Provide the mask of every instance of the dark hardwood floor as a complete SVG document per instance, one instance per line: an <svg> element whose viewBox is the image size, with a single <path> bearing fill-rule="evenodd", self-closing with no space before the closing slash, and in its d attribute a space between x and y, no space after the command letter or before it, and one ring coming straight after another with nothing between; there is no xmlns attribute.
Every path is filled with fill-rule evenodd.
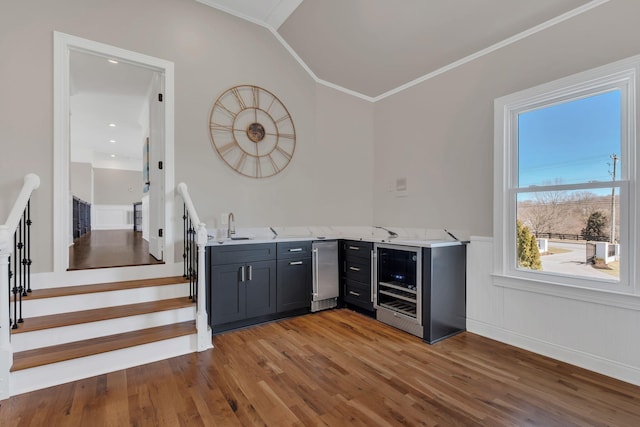
<svg viewBox="0 0 640 427"><path fill-rule="evenodd" d="M142 238L142 233L131 230L94 230L75 240L74 244L69 249L69 270L77 270L129 266L157 264L162 263L149 254L148 242Z"/></svg>
<svg viewBox="0 0 640 427"><path fill-rule="evenodd" d="M112 373L18 396L0 403L0 425L5 426L145 426L424 426L640 426L640 387L619 381L469 333L463 333L431 346L408 334L348 310L331 310L214 336L214 349Z"/></svg>

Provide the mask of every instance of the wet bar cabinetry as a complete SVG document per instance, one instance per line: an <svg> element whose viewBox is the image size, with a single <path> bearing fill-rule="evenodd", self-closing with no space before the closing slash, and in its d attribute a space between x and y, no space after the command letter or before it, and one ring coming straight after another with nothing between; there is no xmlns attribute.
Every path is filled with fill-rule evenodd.
<svg viewBox="0 0 640 427"><path fill-rule="evenodd" d="M209 287L208 300L208 308L212 330L216 332L242 326L247 319L252 319L271 314L276 313L276 243L268 244L232 245L207 248L208 281Z"/></svg>
<svg viewBox="0 0 640 427"><path fill-rule="evenodd" d="M207 307L211 327L214 334L220 332L289 316L308 313L310 309L312 272L311 271L311 241L244 244L232 244L217 246L208 246L206 252L208 300Z"/></svg>
<svg viewBox="0 0 640 427"><path fill-rule="evenodd" d="M422 261L422 296L423 340L429 343L434 343L466 329L466 245L461 245L423 248Z"/></svg>
<svg viewBox="0 0 640 427"><path fill-rule="evenodd" d="M370 312L374 312L372 290L372 257L373 243L364 241L352 240L344 240L341 245L342 263L341 276L343 301L347 303Z"/></svg>

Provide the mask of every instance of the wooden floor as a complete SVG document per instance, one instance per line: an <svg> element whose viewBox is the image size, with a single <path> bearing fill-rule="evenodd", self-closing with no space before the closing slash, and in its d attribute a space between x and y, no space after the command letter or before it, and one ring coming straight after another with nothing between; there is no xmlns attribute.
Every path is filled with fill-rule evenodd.
<svg viewBox="0 0 640 427"><path fill-rule="evenodd" d="M162 263L149 254L148 242L142 238L142 233L131 230L94 230L75 240L69 251L69 270L75 270L116 267L157 264Z"/></svg>
<svg viewBox="0 0 640 427"><path fill-rule="evenodd" d="M449 426L574 426L640 426L640 388L468 333L461 334L431 346L410 335L348 310L332 310L215 336L214 349L125 370L14 397L0 404L0 425L4 426L265 426L398 426L402 425Z"/></svg>

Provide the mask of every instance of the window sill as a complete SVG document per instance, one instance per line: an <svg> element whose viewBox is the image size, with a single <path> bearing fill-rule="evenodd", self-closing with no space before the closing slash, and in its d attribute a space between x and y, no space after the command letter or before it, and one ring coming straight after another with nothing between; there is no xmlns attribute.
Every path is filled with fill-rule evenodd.
<svg viewBox="0 0 640 427"><path fill-rule="evenodd" d="M498 274L492 274L492 277L494 286L528 292L553 296L573 300L581 301L627 309L636 311L640 311L640 295L634 294L630 292L625 293L620 291L597 289L576 286L504 275Z"/></svg>

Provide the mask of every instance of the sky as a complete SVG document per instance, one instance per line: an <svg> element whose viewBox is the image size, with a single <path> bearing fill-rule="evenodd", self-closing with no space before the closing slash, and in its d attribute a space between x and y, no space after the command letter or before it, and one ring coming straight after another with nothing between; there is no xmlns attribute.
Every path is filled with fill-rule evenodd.
<svg viewBox="0 0 640 427"><path fill-rule="evenodd" d="M518 128L519 134L518 151L519 173L519 187L527 187L532 185L567 184L595 181L611 181L613 166L612 154L616 154L620 159L621 111L621 90L615 90L605 93L519 114ZM616 177L620 177L620 162L618 159Z"/></svg>

